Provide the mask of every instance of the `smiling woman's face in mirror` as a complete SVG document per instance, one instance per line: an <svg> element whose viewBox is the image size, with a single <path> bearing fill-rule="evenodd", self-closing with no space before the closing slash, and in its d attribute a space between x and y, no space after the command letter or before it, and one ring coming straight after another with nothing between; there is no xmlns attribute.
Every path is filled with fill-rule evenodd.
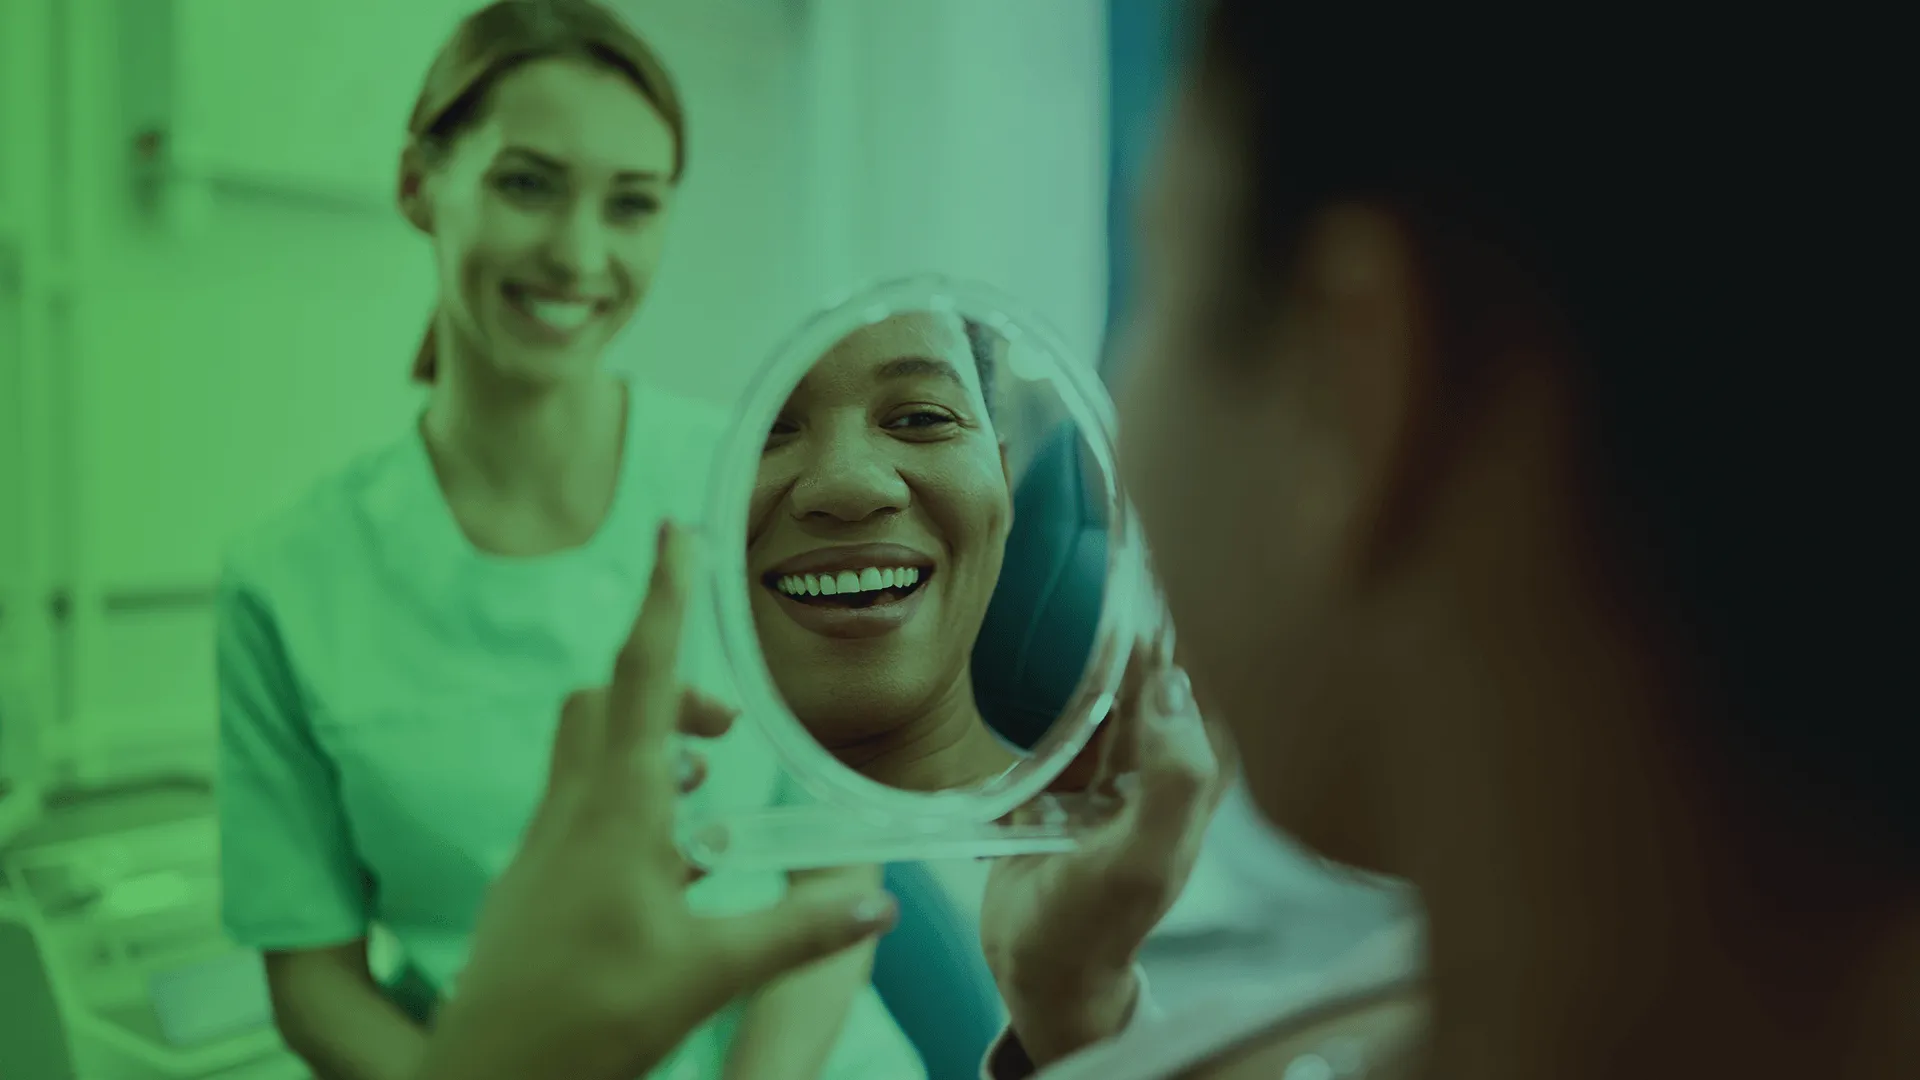
<svg viewBox="0 0 1920 1080"><path fill-rule="evenodd" d="M792 711L815 737L845 763L885 782L910 787L946 785L915 781L915 767L939 756L942 775L986 777L1018 759L987 732L974 700L968 661L997 584L1012 518L1012 496L1004 451L988 401L992 358L988 341L955 315L906 312L853 331L823 355L793 392L768 434L749 511L748 560L754 618L769 670Z"/></svg>

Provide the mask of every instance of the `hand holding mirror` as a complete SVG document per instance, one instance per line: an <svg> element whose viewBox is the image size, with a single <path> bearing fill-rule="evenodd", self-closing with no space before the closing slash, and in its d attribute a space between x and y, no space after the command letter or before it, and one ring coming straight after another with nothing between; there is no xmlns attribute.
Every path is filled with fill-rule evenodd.
<svg viewBox="0 0 1920 1080"><path fill-rule="evenodd" d="M1033 803L1084 747L1112 703L1132 641L1167 633L1132 517L1115 472L1112 407L1091 363L1071 356L1051 331L988 288L941 278L919 278L882 285L819 314L787 341L752 385L718 465L708 534L723 640L747 709L815 803L686 825L681 845L697 865L791 869L906 859L998 855L1072 848L1076 821L1070 802L1037 823L1000 824L1010 810Z"/></svg>

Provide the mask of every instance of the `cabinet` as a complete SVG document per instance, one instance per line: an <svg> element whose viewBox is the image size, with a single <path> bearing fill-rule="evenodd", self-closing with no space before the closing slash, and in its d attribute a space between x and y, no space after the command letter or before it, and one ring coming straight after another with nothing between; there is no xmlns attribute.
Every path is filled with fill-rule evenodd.
<svg viewBox="0 0 1920 1080"><path fill-rule="evenodd" d="M203 793L161 791L53 815L0 859L0 889L33 933L83 1077L121 1078L304 1077L272 1027L270 1003L259 956L228 943L218 923L216 850L209 800Z"/></svg>

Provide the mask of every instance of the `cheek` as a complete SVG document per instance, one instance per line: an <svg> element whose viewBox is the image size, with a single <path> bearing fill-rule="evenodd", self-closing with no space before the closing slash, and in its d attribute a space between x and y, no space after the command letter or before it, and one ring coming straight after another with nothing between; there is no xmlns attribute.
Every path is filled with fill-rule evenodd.
<svg viewBox="0 0 1920 1080"><path fill-rule="evenodd" d="M471 285L491 283L504 275L537 245L538 229L529 226L523 215L484 209L460 222L460 227L444 235L443 248L447 248L462 281Z"/></svg>
<svg viewBox="0 0 1920 1080"><path fill-rule="evenodd" d="M770 529L774 517L779 511L782 498L795 482L794 471L790 464L777 459L780 455L776 451L763 457L762 465L750 495L748 509L748 542L750 547Z"/></svg>
<svg viewBox="0 0 1920 1080"><path fill-rule="evenodd" d="M631 313L648 288L660 261L664 242L664 231L657 222L638 228L615 231L610 240L611 267L622 287L621 308Z"/></svg>
<svg viewBox="0 0 1920 1080"><path fill-rule="evenodd" d="M989 461L985 455L957 455L909 477L909 482L920 490L926 506L948 545L969 558L990 554L997 566L1011 525L1011 496L996 453Z"/></svg>
<svg viewBox="0 0 1920 1080"><path fill-rule="evenodd" d="M749 543L757 539L764 530L771 511L779 497L779 487L773 484L762 482L756 486L750 496L748 518L750 532Z"/></svg>
<svg viewBox="0 0 1920 1080"><path fill-rule="evenodd" d="M649 277L659 262L664 245L665 235L664 222L657 220L636 229L626 231L620 235L615 245L621 263L638 278L644 279Z"/></svg>
<svg viewBox="0 0 1920 1080"><path fill-rule="evenodd" d="M1228 404L1207 400L1207 391L1164 359L1143 355L1129 375L1121 401L1122 473L1196 681L1212 682L1208 675L1236 667L1249 647L1259 647L1254 624L1261 609L1259 571L1266 542L1256 521L1262 488L1274 479L1254 461Z"/></svg>
<svg viewBox="0 0 1920 1080"><path fill-rule="evenodd" d="M1209 467L1205 450L1194 440L1210 436L1209 425L1191 415L1199 410L1166 359L1145 353L1129 373L1119 405L1121 478L1147 533L1149 545L1161 561L1181 560L1192 555L1187 546L1205 537L1205 528L1193 528L1190 516Z"/></svg>

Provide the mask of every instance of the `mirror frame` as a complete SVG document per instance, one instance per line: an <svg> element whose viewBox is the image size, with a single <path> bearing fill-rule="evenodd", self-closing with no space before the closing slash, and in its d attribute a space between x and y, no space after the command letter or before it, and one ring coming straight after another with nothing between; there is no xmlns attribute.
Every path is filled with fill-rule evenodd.
<svg viewBox="0 0 1920 1080"><path fill-rule="evenodd" d="M745 719L760 729L796 782L820 802L877 820L994 822L1041 795L1091 740L1115 699L1134 641L1151 640L1165 623L1164 608L1152 583L1138 522L1118 478L1115 410L1095 362L1076 363L1074 354L1048 324L990 285L936 275L920 275L867 286L819 311L781 344L751 381L715 460L706 518L707 561L725 661L739 691ZM1023 379L1041 378L1054 387L1101 467L1109 513L1108 576L1091 660L1064 716L1021 763L982 787L932 792L907 791L873 780L843 763L813 737L786 704L764 659L752 611L746 547L752 493L768 430L799 380L847 334L895 315L916 311L950 312L977 320L1005 336L1013 348L1025 343L1050 360L1042 371L1021 370Z"/></svg>

